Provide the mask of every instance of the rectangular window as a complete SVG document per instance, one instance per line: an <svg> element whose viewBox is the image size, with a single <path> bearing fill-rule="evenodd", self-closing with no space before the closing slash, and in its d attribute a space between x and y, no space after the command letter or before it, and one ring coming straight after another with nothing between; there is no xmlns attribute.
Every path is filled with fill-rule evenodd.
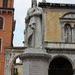
<svg viewBox="0 0 75 75"><path fill-rule="evenodd" d="M75 24L71 22L72 23L68 22L68 23L62 21L61 26L62 24L62 42L69 43L75 43Z"/></svg>
<svg viewBox="0 0 75 75"><path fill-rule="evenodd" d="M3 0L3 7L6 8L7 8L8 4L8 0Z"/></svg>
<svg viewBox="0 0 75 75"><path fill-rule="evenodd" d="M0 29L3 29L3 19L4 18L0 17Z"/></svg>
<svg viewBox="0 0 75 75"><path fill-rule="evenodd" d="M1 51L1 38L0 40L0 53Z"/></svg>

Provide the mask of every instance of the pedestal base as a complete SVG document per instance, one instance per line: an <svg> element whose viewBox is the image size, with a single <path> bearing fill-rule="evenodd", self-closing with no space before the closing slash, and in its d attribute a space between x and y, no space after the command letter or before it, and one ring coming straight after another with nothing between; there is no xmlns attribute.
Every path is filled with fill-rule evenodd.
<svg viewBox="0 0 75 75"><path fill-rule="evenodd" d="M27 51L23 52L25 53L21 55L21 57L23 61L24 75L48 75L48 71L49 63L50 56L44 51L46 50L32 48L29 48L25 50Z"/></svg>

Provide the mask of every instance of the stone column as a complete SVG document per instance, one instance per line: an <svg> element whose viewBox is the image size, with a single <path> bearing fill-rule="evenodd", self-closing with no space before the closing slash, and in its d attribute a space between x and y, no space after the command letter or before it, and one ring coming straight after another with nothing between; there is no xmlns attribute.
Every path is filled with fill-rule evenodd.
<svg viewBox="0 0 75 75"><path fill-rule="evenodd" d="M10 62L11 54L11 50L6 50L5 59L5 75L11 75L11 66L9 62Z"/></svg>
<svg viewBox="0 0 75 75"><path fill-rule="evenodd" d="M23 61L23 71L24 69L23 75L48 75L48 71L49 63L50 56L45 52L43 52L45 51L41 49L29 48L25 50L24 54L23 54L20 56Z"/></svg>

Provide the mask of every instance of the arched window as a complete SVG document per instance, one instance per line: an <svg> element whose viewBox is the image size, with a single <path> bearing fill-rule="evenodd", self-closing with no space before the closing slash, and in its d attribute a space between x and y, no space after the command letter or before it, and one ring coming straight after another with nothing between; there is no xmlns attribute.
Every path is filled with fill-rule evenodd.
<svg viewBox="0 0 75 75"><path fill-rule="evenodd" d="M0 17L0 29L3 29L3 19L4 18Z"/></svg>
<svg viewBox="0 0 75 75"><path fill-rule="evenodd" d="M0 40L0 53L1 51L1 44L2 46L1 41L1 37Z"/></svg>
<svg viewBox="0 0 75 75"><path fill-rule="evenodd" d="M61 21L62 31L62 41L64 42L71 43L75 43L75 25L74 27L75 23L74 21L75 19L75 12L67 12L69 13L65 13L60 19L61 20L60 23Z"/></svg>
<svg viewBox="0 0 75 75"><path fill-rule="evenodd" d="M70 42L68 43L72 42L72 30L71 25L67 23L67 25L66 23L64 27L65 37L65 42Z"/></svg>
<svg viewBox="0 0 75 75"><path fill-rule="evenodd" d="M16 56L13 61L12 67L11 70L11 75L24 75L19 71L21 71L23 67L23 63L19 56Z"/></svg>
<svg viewBox="0 0 75 75"><path fill-rule="evenodd" d="M72 42L75 43L75 23L72 29Z"/></svg>

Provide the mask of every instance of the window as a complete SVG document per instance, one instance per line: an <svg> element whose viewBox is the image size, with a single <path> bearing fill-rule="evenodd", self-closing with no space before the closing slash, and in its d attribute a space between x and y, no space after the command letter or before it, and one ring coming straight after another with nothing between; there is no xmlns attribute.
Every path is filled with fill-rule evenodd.
<svg viewBox="0 0 75 75"><path fill-rule="evenodd" d="M8 0L3 0L3 7L6 8L7 8L8 2Z"/></svg>
<svg viewBox="0 0 75 75"><path fill-rule="evenodd" d="M65 42L72 42L72 29L70 25L71 24L65 24L64 28L65 36Z"/></svg>
<svg viewBox="0 0 75 75"><path fill-rule="evenodd" d="M75 25L74 24L70 24L66 23L64 26L64 34L63 38L64 36L64 41L67 43L75 43Z"/></svg>
<svg viewBox="0 0 75 75"><path fill-rule="evenodd" d="M75 43L75 23L72 29L72 42Z"/></svg>
<svg viewBox="0 0 75 75"><path fill-rule="evenodd" d="M4 18L0 17L0 29L3 29L3 19Z"/></svg>
<svg viewBox="0 0 75 75"><path fill-rule="evenodd" d="M1 51L1 38L0 40L0 53Z"/></svg>
<svg viewBox="0 0 75 75"><path fill-rule="evenodd" d="M67 12L69 13L65 13L60 19L61 29L62 27L61 31L62 29L62 36L61 34L62 40L62 42L71 43L75 43L75 12Z"/></svg>

